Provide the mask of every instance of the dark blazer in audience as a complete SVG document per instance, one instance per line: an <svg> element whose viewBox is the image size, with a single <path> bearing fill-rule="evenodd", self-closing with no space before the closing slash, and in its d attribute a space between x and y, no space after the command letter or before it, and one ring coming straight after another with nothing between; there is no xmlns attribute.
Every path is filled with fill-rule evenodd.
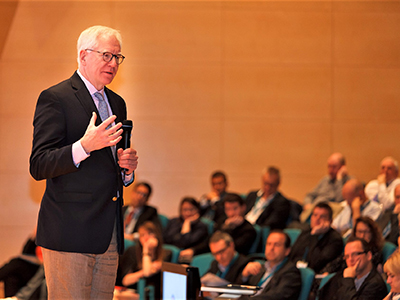
<svg viewBox="0 0 400 300"><path fill-rule="evenodd" d="M258 218L256 224L263 226L268 226L272 229L284 229L288 220L290 214L291 206L290 202L279 192L277 192L274 197ZM257 195L258 191L251 191L248 195L245 201L246 203L246 210L245 214L247 214L252 208L254 206L257 199Z"/></svg>
<svg viewBox="0 0 400 300"><path fill-rule="evenodd" d="M300 260L308 263L308 267L312 269L318 274L325 265L341 255L343 251L343 240L340 234L335 230L331 228L321 236L315 235L311 235L311 229L302 231L292 248L289 256L291 261L295 263Z"/></svg>
<svg viewBox="0 0 400 300"><path fill-rule="evenodd" d="M218 267L218 262L215 260L212 262L210 268L207 272L208 273L216 274L218 276L230 282L231 283L235 283L240 284L241 282L241 274L244 268L247 264L249 261L249 259L243 255L239 254L236 260L229 268L228 272L223 276L221 276L221 272Z"/></svg>
<svg viewBox="0 0 400 300"><path fill-rule="evenodd" d="M265 287L259 295L254 296L250 297L246 296L243 296L239 299L266 300L264 299L273 300L297 300L299 296L301 289L301 275L295 264L288 260L272 277L268 284ZM264 274L266 270L263 265L262 270L259 274L254 276L250 276L246 283L250 285L257 285Z"/></svg>

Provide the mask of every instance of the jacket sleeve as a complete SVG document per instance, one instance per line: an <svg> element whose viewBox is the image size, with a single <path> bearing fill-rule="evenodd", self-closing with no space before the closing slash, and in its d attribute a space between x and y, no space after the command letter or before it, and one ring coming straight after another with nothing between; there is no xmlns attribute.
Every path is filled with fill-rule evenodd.
<svg viewBox="0 0 400 300"><path fill-rule="evenodd" d="M73 172L78 170L73 161L72 154L72 144L67 144L66 139L66 133L67 129L66 125L67 121L63 112L62 106L55 94L49 90L45 90L40 94L36 107L33 124L34 126L32 150L30 161L30 172L33 178L37 180L52 178L69 173Z"/></svg>

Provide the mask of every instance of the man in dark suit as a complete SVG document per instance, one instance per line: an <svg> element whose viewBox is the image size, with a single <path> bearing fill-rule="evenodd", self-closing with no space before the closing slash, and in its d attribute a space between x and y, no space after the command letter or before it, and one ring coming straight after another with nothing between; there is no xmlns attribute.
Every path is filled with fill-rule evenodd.
<svg viewBox="0 0 400 300"><path fill-rule="evenodd" d="M297 300L301 290L301 275L294 263L288 260L288 256L290 252L290 239L288 235L281 230L273 230L269 235L266 242L265 253L266 262L263 266L258 262L251 262L247 264L242 273L242 282L254 286L261 286L262 289L252 297L243 296L239 299L251 299L260 300L264 299L273 300Z"/></svg>
<svg viewBox="0 0 400 300"><path fill-rule="evenodd" d="M211 237L209 243L210 250L213 255L215 259L211 264L210 269L206 272L209 273L214 274L230 283L241 283L241 274L244 268L247 264L249 260L246 256L238 253L235 249L235 244L232 238L228 233L220 231L216 231ZM212 286L212 282L205 282L204 279L208 276L206 275L203 276L202 283Z"/></svg>
<svg viewBox="0 0 400 300"><path fill-rule="evenodd" d="M132 193L132 197L130 202L128 206L123 206L124 226L124 235L125 239L133 240L135 239L134 235L138 230L138 229L144 222L149 221L153 222L157 226L161 229L161 225L158 217L158 213L156 208L148 205L147 204L152 192L152 189L150 184L146 182L139 182L135 184Z"/></svg>
<svg viewBox="0 0 400 300"><path fill-rule="evenodd" d="M386 285L381 276L376 270L372 262L372 254L365 240L358 238L349 238L344 251L344 258L346 261L347 267L343 272L339 272L327 282L320 291L319 299L330 300L334 300L338 299L343 300L370 300L383 299L387 294L387 290Z"/></svg>
<svg viewBox="0 0 400 300"><path fill-rule="evenodd" d="M121 121L126 119L127 114L125 100L104 86L111 83L124 57L121 53L121 36L118 31L107 27L95 26L83 31L78 40L78 71L70 78L42 92L38 99L33 123L34 127L33 142L30 164L31 175L37 180L46 179L46 189L42 199L38 220L37 235L37 244L43 248L44 264L49 294L49 299L112 299L119 252L123 251L122 186L132 183L138 160L135 149L116 149L117 144L121 139Z"/></svg>
<svg viewBox="0 0 400 300"><path fill-rule="evenodd" d="M310 221L310 228L302 231L293 246L290 255L290 260L298 264L297 267L305 267L307 266L318 273L325 267L325 265L335 259L342 254L343 248L343 240L340 234L331 227L333 211L331 207L325 202L319 202L313 209Z"/></svg>
<svg viewBox="0 0 400 300"><path fill-rule="evenodd" d="M245 218L252 224L257 224L263 226L268 226L272 229L281 229L285 228L290 213L291 205L290 203L278 190L280 182L280 170L271 166L264 172L261 178L262 186L259 191L254 191L249 193L246 199L246 214Z"/></svg>

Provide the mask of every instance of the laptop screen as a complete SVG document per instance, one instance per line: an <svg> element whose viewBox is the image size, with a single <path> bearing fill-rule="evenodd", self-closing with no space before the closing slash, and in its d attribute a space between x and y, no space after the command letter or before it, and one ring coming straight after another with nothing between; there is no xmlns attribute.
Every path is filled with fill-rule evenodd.
<svg viewBox="0 0 400 300"><path fill-rule="evenodd" d="M163 262L162 267L162 300L186 300L187 296L187 273L186 268L178 264Z"/></svg>

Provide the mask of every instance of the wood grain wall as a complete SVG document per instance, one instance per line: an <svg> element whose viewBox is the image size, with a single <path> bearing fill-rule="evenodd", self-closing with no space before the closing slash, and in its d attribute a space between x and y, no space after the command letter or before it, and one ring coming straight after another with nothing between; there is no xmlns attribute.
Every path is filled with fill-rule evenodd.
<svg viewBox="0 0 400 300"><path fill-rule="evenodd" d="M177 215L177 203L186 195L198 197L209 190L209 174L219 168L227 172L231 190L242 194L259 187L261 170L268 165L277 165L282 171L282 193L301 202L304 196L326 172L326 158L334 151L344 152L350 173L364 181L369 181L377 175L380 160L388 154L400 159L400 3L396 1L221 1L0 1L0 158L0 263L20 251L24 240L35 224L38 209L45 182L35 182L29 175L28 168L32 136L32 120L35 104L40 91L72 75L76 67L76 41L81 31L90 25L103 24L119 29L124 38L123 51L126 59L111 87L126 99L129 118L134 119L133 143L141 158L136 178L151 182L155 192L150 202L168 216Z"/></svg>

